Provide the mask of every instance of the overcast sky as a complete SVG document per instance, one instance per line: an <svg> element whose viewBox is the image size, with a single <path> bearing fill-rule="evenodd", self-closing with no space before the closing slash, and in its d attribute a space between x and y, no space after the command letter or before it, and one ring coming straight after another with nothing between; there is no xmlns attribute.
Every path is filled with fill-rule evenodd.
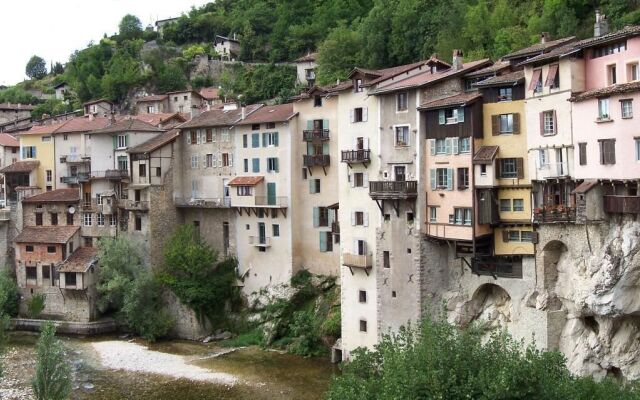
<svg viewBox="0 0 640 400"><path fill-rule="evenodd" d="M125 14L134 14L141 20L143 27L157 20L177 16L190 10L191 6L199 6L212 0L104 0L97 2L78 0L64 0L60 1L44 0L2 0L2 17L0 24L0 85L12 85L25 79L25 65L33 54L38 55L46 59L48 69L51 61L64 63L75 50L85 48L91 40L96 41L102 38L104 33L110 35L117 32L119 22Z"/></svg>

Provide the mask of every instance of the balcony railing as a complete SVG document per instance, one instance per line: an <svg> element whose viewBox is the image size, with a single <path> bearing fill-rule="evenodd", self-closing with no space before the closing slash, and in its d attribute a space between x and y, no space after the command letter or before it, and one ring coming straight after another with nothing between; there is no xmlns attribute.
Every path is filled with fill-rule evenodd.
<svg viewBox="0 0 640 400"><path fill-rule="evenodd" d="M64 158L66 163L89 163L91 160L90 156L88 156L77 154L70 154L63 156L60 158Z"/></svg>
<svg viewBox="0 0 640 400"><path fill-rule="evenodd" d="M267 207L271 206L272 207L288 207L288 197L264 196L255 196L255 206Z"/></svg>
<svg viewBox="0 0 640 400"><path fill-rule="evenodd" d="M565 222L574 222L576 217L576 212L575 208L570 207L562 205L548 205L543 207L535 208L533 218L535 223L542 223Z"/></svg>
<svg viewBox="0 0 640 400"><path fill-rule="evenodd" d="M10 220L11 214L11 210L8 208L2 208L4 209L0 209L0 221L6 221Z"/></svg>
<svg viewBox="0 0 640 400"><path fill-rule="evenodd" d="M123 208L127 210L138 211L145 211L149 210L149 201L124 200L119 203Z"/></svg>
<svg viewBox="0 0 640 400"><path fill-rule="evenodd" d="M310 130L303 130L303 140L308 142L311 141L318 140L322 141L331 139L330 138L329 133L330 133L329 129L314 129Z"/></svg>
<svg viewBox="0 0 640 400"><path fill-rule="evenodd" d="M303 155L303 167L311 167L318 166L322 167L329 166L330 162L330 155Z"/></svg>
<svg viewBox="0 0 640 400"><path fill-rule="evenodd" d="M569 166L567 162L553 163L549 163L541 165L540 166L539 161L537 166L538 170L537 173L539 178L555 178L569 176Z"/></svg>
<svg viewBox="0 0 640 400"><path fill-rule="evenodd" d="M271 247L271 239L270 237L258 236L249 236L249 244L255 247Z"/></svg>
<svg viewBox="0 0 640 400"><path fill-rule="evenodd" d="M363 268L367 269L372 267L372 255L360 255L348 253L343 253L343 265L348 267Z"/></svg>
<svg viewBox="0 0 640 400"><path fill-rule="evenodd" d="M621 213L636 214L640 214L640 197L636 196L627 196L605 195L604 198L604 208L605 212L610 213Z"/></svg>
<svg viewBox="0 0 640 400"><path fill-rule="evenodd" d="M341 161L347 163L365 163L370 161L370 150L360 149L362 150L344 150L341 152L342 158L341 156Z"/></svg>
<svg viewBox="0 0 640 400"><path fill-rule="evenodd" d="M339 234L340 232L340 226L339 221L333 221L331 225L331 232L334 234Z"/></svg>
<svg viewBox="0 0 640 400"><path fill-rule="evenodd" d="M89 201L83 200L80 205L81 210L85 211L89 211L96 210L98 207L97 201L96 199L92 199Z"/></svg>
<svg viewBox="0 0 640 400"><path fill-rule="evenodd" d="M230 198L175 198L174 201L177 207L192 208L227 208L231 207L231 202Z"/></svg>
<svg viewBox="0 0 640 400"><path fill-rule="evenodd" d="M400 199L413 198L417 197L417 181L369 181L369 195L374 199Z"/></svg>
<svg viewBox="0 0 640 400"><path fill-rule="evenodd" d="M89 174L91 179L101 179L116 180L129 179L129 171L127 170L117 169L115 170L97 171L93 171Z"/></svg>
<svg viewBox="0 0 640 400"><path fill-rule="evenodd" d="M61 178L61 182L67 184L77 184L81 182L87 182L89 179L89 173L77 173L76 175L64 176Z"/></svg>

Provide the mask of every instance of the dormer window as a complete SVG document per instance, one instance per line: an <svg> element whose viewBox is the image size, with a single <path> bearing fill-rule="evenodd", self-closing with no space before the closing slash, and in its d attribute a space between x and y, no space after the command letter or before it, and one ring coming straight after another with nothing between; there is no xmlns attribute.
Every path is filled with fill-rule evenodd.
<svg viewBox="0 0 640 400"><path fill-rule="evenodd" d="M499 101L512 101L513 93L513 88L509 87L504 87L506 88L500 88L499 91Z"/></svg>
<svg viewBox="0 0 640 400"><path fill-rule="evenodd" d="M459 123L464 122L464 106L459 108L443 109L439 110L439 125L451 124L455 124Z"/></svg>
<svg viewBox="0 0 640 400"><path fill-rule="evenodd" d="M358 93L363 91L362 80L363 79L355 79L354 82L354 92Z"/></svg>

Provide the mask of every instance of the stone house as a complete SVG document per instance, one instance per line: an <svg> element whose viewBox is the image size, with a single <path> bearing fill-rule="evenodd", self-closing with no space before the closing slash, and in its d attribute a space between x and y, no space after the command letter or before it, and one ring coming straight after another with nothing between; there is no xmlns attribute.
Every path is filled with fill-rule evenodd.
<svg viewBox="0 0 640 400"><path fill-rule="evenodd" d="M66 82L62 82L57 85L53 87L53 88L55 92L55 99L65 101L68 101L64 99L70 94L71 86Z"/></svg>
<svg viewBox="0 0 640 400"><path fill-rule="evenodd" d="M168 113L170 109L169 106L169 95L165 94L159 95L152 95L136 99L136 114L140 115L143 114L149 114Z"/></svg>
<svg viewBox="0 0 640 400"><path fill-rule="evenodd" d="M84 115L90 115L102 117L108 117L114 110L114 104L110 101L103 99L99 99L97 100L90 101L83 104Z"/></svg>
<svg viewBox="0 0 640 400"><path fill-rule="evenodd" d="M315 85L316 78L316 74L317 62L316 64L317 53L310 53L295 60L296 65L297 77L296 84L312 87Z"/></svg>
<svg viewBox="0 0 640 400"><path fill-rule="evenodd" d="M171 92L166 93L168 100L169 107L167 112L186 114L190 116L189 118L196 116L201 113L204 103L204 99L198 92L191 90Z"/></svg>
<svg viewBox="0 0 640 400"><path fill-rule="evenodd" d="M217 35L214 41L214 48L222 60L233 60L237 59L240 53L240 41L236 39L235 33L232 37L228 37Z"/></svg>
<svg viewBox="0 0 640 400"><path fill-rule="evenodd" d="M221 104L222 100L219 95L219 88L213 87L208 87L206 88L202 88L199 93L203 99L205 104L211 106Z"/></svg>
<svg viewBox="0 0 640 400"><path fill-rule="evenodd" d="M0 103L0 124L16 122L25 119L30 119L34 106L30 105L11 103Z"/></svg>

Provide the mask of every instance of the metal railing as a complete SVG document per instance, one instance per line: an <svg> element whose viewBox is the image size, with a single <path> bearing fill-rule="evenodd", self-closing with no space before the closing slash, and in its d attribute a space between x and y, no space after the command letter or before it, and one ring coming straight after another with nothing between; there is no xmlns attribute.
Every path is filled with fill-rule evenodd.
<svg viewBox="0 0 640 400"><path fill-rule="evenodd" d="M95 171L90 172L90 179L100 179L102 178L112 180L120 180L129 178L129 170L113 169L115 170Z"/></svg>
<svg viewBox="0 0 640 400"><path fill-rule="evenodd" d="M303 140L306 141L321 140L321 141L330 139L330 133L329 129L313 129L311 130L303 130Z"/></svg>
<svg viewBox="0 0 640 400"><path fill-rule="evenodd" d="M369 188L370 196L375 197L375 196L390 197L390 198L397 197L412 197L417 196L417 181L369 181Z"/></svg>
<svg viewBox="0 0 640 400"><path fill-rule="evenodd" d="M360 255L348 253L343 253L343 265L350 267L363 268L368 268L372 267L372 255Z"/></svg>
<svg viewBox="0 0 640 400"><path fill-rule="evenodd" d="M8 208L2 208L4 209L0 209L0 221L6 221L10 220L11 212L12 211Z"/></svg>
<svg viewBox="0 0 640 400"><path fill-rule="evenodd" d="M307 167L322 166L328 166L330 163L330 156L328 155L303 155L303 166Z"/></svg>
<svg viewBox="0 0 640 400"><path fill-rule="evenodd" d="M227 208L231 207L231 198L203 198L193 197L191 198L175 198L174 203L179 207L206 208Z"/></svg>
<svg viewBox="0 0 640 400"><path fill-rule="evenodd" d="M67 184L77 184L81 182L85 182L89 180L89 173L78 173L74 175L65 176L61 177L61 182Z"/></svg>
<svg viewBox="0 0 640 400"><path fill-rule="evenodd" d="M569 164L566 162L541 164L537 160L537 173L540 178L553 178L560 177L569 176Z"/></svg>
<svg viewBox="0 0 640 400"><path fill-rule="evenodd" d="M341 151L341 161L347 163L366 162L370 162L370 150L360 149L362 150L345 150Z"/></svg>
<svg viewBox="0 0 640 400"><path fill-rule="evenodd" d="M280 196L256 196L254 205L259 206L265 206L284 207L288 207L288 197Z"/></svg>
<svg viewBox="0 0 640 400"><path fill-rule="evenodd" d="M619 213L640 214L640 197L636 196L628 196L608 195L604 195L604 211L608 213Z"/></svg>
<svg viewBox="0 0 640 400"><path fill-rule="evenodd" d="M271 245L271 239L270 237L258 236L249 236L249 244L256 247L270 247Z"/></svg>
<svg viewBox="0 0 640 400"><path fill-rule="evenodd" d="M90 156L83 155L79 154L67 154L69 155L64 155L60 158L64 158L66 163L89 163L91 160Z"/></svg>

